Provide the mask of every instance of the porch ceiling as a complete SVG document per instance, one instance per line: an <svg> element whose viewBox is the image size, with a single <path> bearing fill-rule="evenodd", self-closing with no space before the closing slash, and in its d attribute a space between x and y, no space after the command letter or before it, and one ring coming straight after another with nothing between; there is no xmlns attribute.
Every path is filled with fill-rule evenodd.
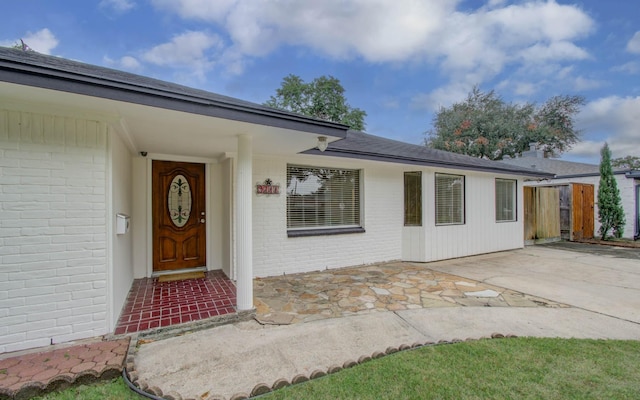
<svg viewBox="0 0 640 400"><path fill-rule="evenodd" d="M237 149L237 135L247 134L253 137L254 154L277 155L292 155L315 147L319 134L278 127L221 118L97 97L4 82L0 82L0 90L4 103L19 109L66 116L101 120L109 122L122 134L124 139L135 153L143 151L153 154L166 154L190 157L216 158L226 153L235 153ZM339 139L329 136L329 142Z"/></svg>

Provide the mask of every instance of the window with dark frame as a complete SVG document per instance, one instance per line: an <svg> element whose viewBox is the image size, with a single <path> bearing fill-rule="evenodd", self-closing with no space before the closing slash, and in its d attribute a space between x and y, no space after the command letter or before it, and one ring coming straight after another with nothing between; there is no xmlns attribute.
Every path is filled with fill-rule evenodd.
<svg viewBox="0 0 640 400"><path fill-rule="evenodd" d="M456 175L435 173L435 201L436 225L442 225L465 224L465 177L461 175Z"/></svg>
<svg viewBox="0 0 640 400"><path fill-rule="evenodd" d="M502 179L496 178L495 183L495 214L497 222L508 222L517 220L516 205L516 189L517 185L516 180Z"/></svg>
<svg viewBox="0 0 640 400"><path fill-rule="evenodd" d="M287 230L361 227L360 195L360 170L287 165Z"/></svg>
<svg viewBox="0 0 640 400"><path fill-rule="evenodd" d="M404 226L422 226L422 173L418 171L416 172L404 172Z"/></svg>

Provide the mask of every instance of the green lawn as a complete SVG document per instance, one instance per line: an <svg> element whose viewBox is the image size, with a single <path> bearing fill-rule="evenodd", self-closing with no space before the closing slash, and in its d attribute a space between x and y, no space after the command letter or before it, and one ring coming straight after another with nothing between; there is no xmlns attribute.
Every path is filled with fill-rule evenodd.
<svg viewBox="0 0 640 400"><path fill-rule="evenodd" d="M274 392L261 398L266 400L287 399L524 399L640 399L640 341L511 338L507 339L474 341L447 345L432 346L398 353L351 368L332 375ZM69 389L63 392L52 394L42 399L142 399L127 389L121 378L112 382Z"/></svg>
<svg viewBox="0 0 640 400"><path fill-rule="evenodd" d="M281 390L264 397L265 400L288 399L530 399L640 399L640 341L609 341L518 338L514 339L486 340L428 347L398 353L316 380Z"/></svg>
<svg viewBox="0 0 640 400"><path fill-rule="evenodd" d="M128 388L121 377L111 381L101 382L90 385L73 386L63 391L57 392L53 392L41 397L35 399L50 400L138 400L147 399L137 394Z"/></svg>

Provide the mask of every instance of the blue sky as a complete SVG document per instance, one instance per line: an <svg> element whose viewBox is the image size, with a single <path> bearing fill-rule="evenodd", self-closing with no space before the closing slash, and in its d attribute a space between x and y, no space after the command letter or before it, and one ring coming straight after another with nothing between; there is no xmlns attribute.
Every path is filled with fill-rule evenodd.
<svg viewBox="0 0 640 400"><path fill-rule="evenodd" d="M508 102L542 102L554 95L582 95L588 100L577 120L583 140L561 159L599 163L599 150L607 140L615 157L630 155L640 156L640 8L634 0L532 1L480 0L271 0L23 0L3 3L4 20L0 27L0 45L13 45L21 38L36 51L167 80L259 103L266 101L280 85L283 77L291 73L309 81L321 75L333 75L343 83L349 104L367 111L367 132L416 144L421 144L438 108L464 99L474 84L486 91L494 89Z"/></svg>

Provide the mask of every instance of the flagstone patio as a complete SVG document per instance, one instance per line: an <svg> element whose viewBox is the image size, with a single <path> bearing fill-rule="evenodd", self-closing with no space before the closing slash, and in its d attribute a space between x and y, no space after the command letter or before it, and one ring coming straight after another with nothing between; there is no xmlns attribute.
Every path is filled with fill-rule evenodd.
<svg viewBox="0 0 640 400"><path fill-rule="evenodd" d="M569 307L562 304L511 290L428 269L428 264L401 262L393 262L265 278L255 278L254 283L254 303L256 307L256 318L261 322L267 324L290 324L326 318L338 317L360 313L439 307Z"/></svg>

